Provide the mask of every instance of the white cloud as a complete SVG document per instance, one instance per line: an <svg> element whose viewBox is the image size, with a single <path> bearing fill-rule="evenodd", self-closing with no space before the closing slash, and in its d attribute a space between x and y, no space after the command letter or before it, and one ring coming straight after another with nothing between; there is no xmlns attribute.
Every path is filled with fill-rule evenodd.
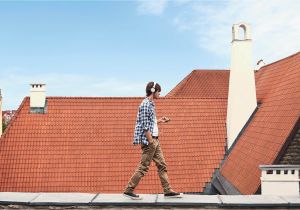
<svg viewBox="0 0 300 210"><path fill-rule="evenodd" d="M120 80L115 78L102 78L98 75L89 75L58 73L44 73L36 74L28 73L20 68L12 68L9 70L1 72L0 77L0 81L3 98L3 109L17 109L24 97L29 95L29 83L46 83L46 95L49 96L121 96L144 96L144 91L145 81L135 82L137 81L129 81L125 79Z"/></svg>
<svg viewBox="0 0 300 210"><path fill-rule="evenodd" d="M137 9L139 14L160 15L164 12L164 11L167 6L168 2L168 0L139 0L137 1L138 5Z"/></svg>
<svg viewBox="0 0 300 210"><path fill-rule="evenodd" d="M169 1L165 0L153 1L139 0L138 10L140 14L153 15L162 15L167 6L172 4L175 14L173 17L173 22L177 29L183 32L193 33L197 35L197 42L199 47L222 57L230 58L231 27L234 23L243 22L251 23L254 57L254 63L261 58L267 63L272 62L290 55L300 50L300 43L299 39L300 35L300 4L299 0L252 0L204 1L180 0Z"/></svg>
<svg viewBox="0 0 300 210"><path fill-rule="evenodd" d="M300 35L300 1L296 0L287 0L283 1L279 0L257 0L245 1L232 0L228 1L209 2L207 1L195 1L187 2L189 6L185 5L184 10L178 7L178 11L173 20L175 26L180 30L184 32L197 33L199 47L209 51L219 56L230 58L231 26L235 23L243 21L251 24L252 28L252 34L254 54L254 62L262 58L268 63L281 59L300 50L300 43L299 39Z"/></svg>

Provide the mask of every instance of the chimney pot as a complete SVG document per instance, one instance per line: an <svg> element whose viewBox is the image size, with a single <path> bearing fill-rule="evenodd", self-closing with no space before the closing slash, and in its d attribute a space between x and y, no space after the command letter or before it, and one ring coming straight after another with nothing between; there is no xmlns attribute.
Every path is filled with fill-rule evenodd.
<svg viewBox="0 0 300 210"><path fill-rule="evenodd" d="M232 28L232 41L237 40L251 40L251 29L250 25L244 22L242 22L240 23L234 24ZM241 37L239 33L240 33L240 29L242 29L244 33L242 39L239 37Z"/></svg>

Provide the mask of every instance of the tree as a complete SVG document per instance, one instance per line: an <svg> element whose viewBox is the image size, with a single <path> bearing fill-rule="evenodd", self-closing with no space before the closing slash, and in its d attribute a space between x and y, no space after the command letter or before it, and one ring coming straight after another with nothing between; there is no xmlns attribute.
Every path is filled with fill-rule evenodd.
<svg viewBox="0 0 300 210"><path fill-rule="evenodd" d="M2 124L2 134L4 132L7 126L7 125L4 121Z"/></svg>

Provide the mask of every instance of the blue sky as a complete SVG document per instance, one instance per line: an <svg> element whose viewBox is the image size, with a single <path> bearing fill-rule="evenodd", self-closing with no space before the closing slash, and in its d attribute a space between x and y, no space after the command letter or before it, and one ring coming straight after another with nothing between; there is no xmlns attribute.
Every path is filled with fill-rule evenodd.
<svg viewBox="0 0 300 210"><path fill-rule="evenodd" d="M232 24L243 21L250 23L252 27L254 54L253 64L262 57L267 64L299 51L300 23L300 2L296 0L279 1L275 0L271 1L220 1L158 0L154 1L0 1L0 24L1 28L0 39L0 85L3 97L3 109L17 109L23 98L29 94L29 83L47 83L47 96L144 96L144 86L149 81L156 81L163 87L162 96L167 93L188 74L194 69L228 69L230 65L231 28Z"/></svg>

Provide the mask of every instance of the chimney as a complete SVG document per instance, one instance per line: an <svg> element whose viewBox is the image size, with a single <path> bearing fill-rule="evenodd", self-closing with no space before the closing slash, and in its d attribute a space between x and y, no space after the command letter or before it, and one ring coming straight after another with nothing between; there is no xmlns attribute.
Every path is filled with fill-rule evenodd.
<svg viewBox="0 0 300 210"><path fill-rule="evenodd" d="M269 195L290 196L294 196L299 197L299 180L300 182L299 175L300 165L261 165L259 166L262 172L261 175L261 194L264 195Z"/></svg>
<svg viewBox="0 0 300 210"><path fill-rule="evenodd" d="M253 60L252 55L252 50L251 29L249 24L243 23L234 24L232 28L232 38L231 61L230 71L229 90L228 96L227 119L227 145L228 149L231 147L240 132L256 108L257 107L255 82L254 69L252 65Z"/></svg>
<svg viewBox="0 0 300 210"><path fill-rule="evenodd" d="M30 107L31 113L44 113L46 106L46 97L45 88L46 84L30 84Z"/></svg>
<svg viewBox="0 0 300 210"><path fill-rule="evenodd" d="M2 134L3 123L2 108L2 97L1 88L0 91L0 108L1 118L0 127L1 125L0 130L0 138Z"/></svg>

